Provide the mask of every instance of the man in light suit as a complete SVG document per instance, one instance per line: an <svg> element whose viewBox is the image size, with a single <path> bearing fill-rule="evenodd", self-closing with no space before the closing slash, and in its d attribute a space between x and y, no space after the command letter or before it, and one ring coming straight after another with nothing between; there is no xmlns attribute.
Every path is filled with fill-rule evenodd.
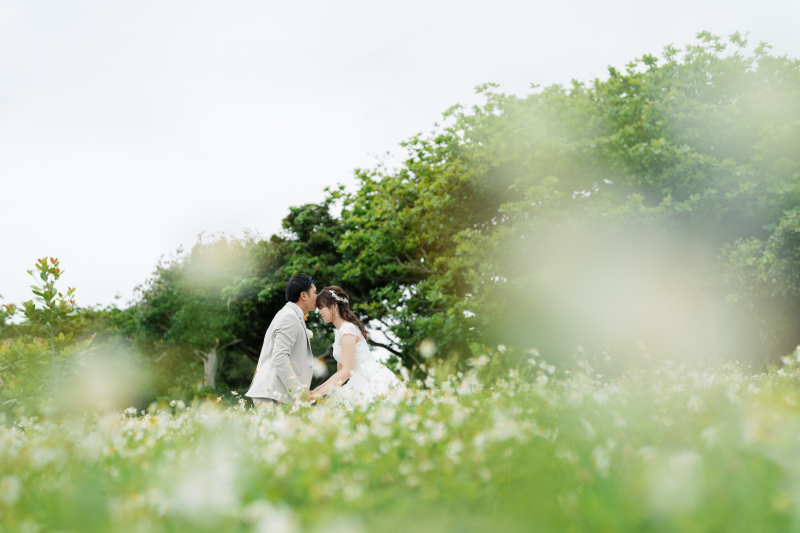
<svg viewBox="0 0 800 533"><path fill-rule="evenodd" d="M296 274L286 284L286 305L274 317L267 331L253 380L246 396L251 397L257 405L270 402L283 403L294 403L301 399L307 399L313 372L313 356L305 325L304 315L316 309L316 289L310 276L303 274Z"/></svg>

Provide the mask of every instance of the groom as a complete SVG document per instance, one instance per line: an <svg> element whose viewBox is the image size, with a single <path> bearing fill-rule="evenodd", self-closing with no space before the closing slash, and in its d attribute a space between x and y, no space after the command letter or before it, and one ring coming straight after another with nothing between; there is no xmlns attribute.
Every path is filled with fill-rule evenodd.
<svg viewBox="0 0 800 533"><path fill-rule="evenodd" d="M296 274L286 284L286 305L274 317L267 331L253 381L245 396L252 397L255 404L272 403L294 403L300 399L307 398L313 371L313 356L304 321L304 315L316 309L317 292L311 277L304 274Z"/></svg>

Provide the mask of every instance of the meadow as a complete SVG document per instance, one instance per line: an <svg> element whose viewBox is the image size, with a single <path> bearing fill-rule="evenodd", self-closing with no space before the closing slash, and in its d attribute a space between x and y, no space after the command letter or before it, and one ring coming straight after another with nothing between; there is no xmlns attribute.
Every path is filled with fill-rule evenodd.
<svg viewBox="0 0 800 533"><path fill-rule="evenodd" d="M236 393L206 401L154 403L146 410L68 418L6 420L0 428L0 520L3 531L115 531L122 532L221 531L288 532L431 531L784 531L798 529L800 428L796 386L800 371L794 358L784 357L782 367L755 375L735 363L703 370L669 362L607 381L579 357L571 370L554 368L533 351L516 358L502 346L466 361L462 371L444 364L411 377L408 392L352 412L327 403L256 410Z"/></svg>

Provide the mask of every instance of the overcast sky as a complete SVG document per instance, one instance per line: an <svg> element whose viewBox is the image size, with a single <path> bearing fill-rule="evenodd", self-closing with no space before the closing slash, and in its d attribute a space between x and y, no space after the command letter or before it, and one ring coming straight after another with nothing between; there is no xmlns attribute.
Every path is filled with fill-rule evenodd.
<svg viewBox="0 0 800 533"><path fill-rule="evenodd" d="M27 271L41 255L58 256L67 272L63 285L78 286L78 304L111 303L119 293L122 305L148 276L161 256L192 245L200 232L238 234L247 228L266 236L278 231L289 206L322 199L326 185L353 184L353 168L373 166L387 150L399 155L398 143L417 133L430 131L451 104L476 104L475 85L497 82L503 91L525 95L532 83L546 85L605 75L607 65L621 66L645 53L660 53L665 44L686 45L703 29L722 35L749 31L751 41L767 40L778 54L800 57L796 23L800 18L798 0L508 2L504 1L293 2L241 1L7 1L0 3L0 188L3 226L0 232L0 292L5 303L29 298Z"/></svg>

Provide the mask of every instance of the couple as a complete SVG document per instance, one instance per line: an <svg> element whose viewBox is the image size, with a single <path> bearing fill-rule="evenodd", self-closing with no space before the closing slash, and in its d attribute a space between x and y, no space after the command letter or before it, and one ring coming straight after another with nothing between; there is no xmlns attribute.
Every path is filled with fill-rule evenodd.
<svg viewBox="0 0 800 533"><path fill-rule="evenodd" d="M315 400L329 395L346 406L364 405L396 389L405 389L401 381L385 366L373 358L367 343L368 335L365 327L349 307L349 299L344 290L336 286L326 287L318 295L311 276L297 273L286 284L287 304L273 319L267 331L253 380L246 396L253 398L256 405L268 403L294 403L300 400ZM309 390L315 362L310 343L311 334L305 327L306 314L318 308L324 323L333 323L336 329L333 354L337 364L337 372L313 391Z"/></svg>

